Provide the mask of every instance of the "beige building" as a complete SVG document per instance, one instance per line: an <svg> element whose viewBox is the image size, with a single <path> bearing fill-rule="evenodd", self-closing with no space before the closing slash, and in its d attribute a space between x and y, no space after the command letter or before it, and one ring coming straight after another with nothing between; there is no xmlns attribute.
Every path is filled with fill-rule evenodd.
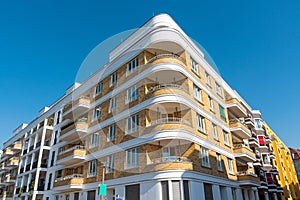
<svg viewBox="0 0 300 200"><path fill-rule="evenodd" d="M112 200L116 197L133 200L162 200L235 199L240 200L279 199L284 190L273 182L268 182L266 176L275 168L271 163L271 151L259 111L254 110L227 84L209 61L203 49L195 44L174 21L171 17L165 14L161 14L152 18L110 52L110 61L81 84L76 83L66 90L66 94L52 105L41 110L38 117L22 128L18 132L5 146L4 153L18 140L22 141L22 152L17 157L20 162L14 188L1 187L16 199L73 200L86 200L99 199L98 186L104 178L107 186L107 199ZM1 169L0 173L7 173Z"/></svg>

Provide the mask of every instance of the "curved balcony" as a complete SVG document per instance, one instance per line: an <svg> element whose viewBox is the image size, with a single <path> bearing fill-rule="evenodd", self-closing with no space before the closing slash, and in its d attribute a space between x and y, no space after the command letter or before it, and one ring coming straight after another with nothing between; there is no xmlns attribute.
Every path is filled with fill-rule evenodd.
<svg viewBox="0 0 300 200"><path fill-rule="evenodd" d="M71 165L79 162L84 160L87 153L87 152L84 146L75 146L73 147L68 149L64 151L59 153L57 159L57 164L62 165Z"/></svg>
<svg viewBox="0 0 300 200"><path fill-rule="evenodd" d="M235 115L233 116L240 117L246 117L247 115L247 111L245 107L235 98L231 98L233 99L226 100L227 107L229 112L231 112Z"/></svg>
<svg viewBox="0 0 300 200"><path fill-rule="evenodd" d="M185 157L172 156L170 157L166 157L158 158L151 160L151 163L146 166L144 170L145 171L150 172L154 171L173 170L193 170L193 164L190 159L189 159Z"/></svg>
<svg viewBox="0 0 300 200"><path fill-rule="evenodd" d="M88 110L89 108L90 102L90 98L85 96L82 96L76 100L66 105L63 110L63 118L66 119L73 119L74 116L78 116L79 114L84 112Z"/></svg>
<svg viewBox="0 0 300 200"><path fill-rule="evenodd" d="M77 138L81 138L83 135L87 133L88 125L87 119L80 119L76 121L77 122L72 121L61 127L60 138L61 141L71 141Z"/></svg>
<svg viewBox="0 0 300 200"><path fill-rule="evenodd" d="M239 158L247 162L256 161L256 156L254 152L248 147L244 144L243 143L239 143L237 144L233 144L233 151L235 155L236 158Z"/></svg>
<svg viewBox="0 0 300 200"><path fill-rule="evenodd" d="M185 66L185 59L177 55L173 54L162 54L155 56L151 58L148 62L149 63L155 64L160 63L175 63Z"/></svg>
<svg viewBox="0 0 300 200"><path fill-rule="evenodd" d="M156 91L163 89L177 89L183 91L188 94L188 92L185 88L178 84L160 84L158 85L157 85L153 87L150 88L148 92L150 93L154 93Z"/></svg>
<svg viewBox="0 0 300 200"><path fill-rule="evenodd" d="M245 171L241 171L243 172L238 172L237 177L240 185L243 186L258 186L260 185L260 181L259 177L255 174Z"/></svg>
<svg viewBox="0 0 300 200"><path fill-rule="evenodd" d="M229 122L230 131L234 134L235 134L241 138L250 138L251 136L251 132L248 128L241 120L237 119L231 119Z"/></svg>
<svg viewBox="0 0 300 200"><path fill-rule="evenodd" d="M84 181L83 174L73 174L64 177L58 178L55 180L53 190L56 191L62 191L66 192L77 191L82 190Z"/></svg>

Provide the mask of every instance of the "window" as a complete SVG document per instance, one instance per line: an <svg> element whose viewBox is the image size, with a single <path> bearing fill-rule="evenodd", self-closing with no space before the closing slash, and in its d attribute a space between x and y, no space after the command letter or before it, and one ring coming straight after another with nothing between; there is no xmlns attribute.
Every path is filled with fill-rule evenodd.
<svg viewBox="0 0 300 200"><path fill-rule="evenodd" d="M213 196L212 185L207 183L204 183L205 198L205 200L213 200Z"/></svg>
<svg viewBox="0 0 300 200"><path fill-rule="evenodd" d="M169 192L168 181L163 181L161 182L162 194L162 200L169 200Z"/></svg>
<svg viewBox="0 0 300 200"><path fill-rule="evenodd" d="M167 160L165 161L172 160L172 161L176 160L176 147L172 146L174 147L164 147L163 150L162 154L163 156L163 160Z"/></svg>
<svg viewBox="0 0 300 200"><path fill-rule="evenodd" d="M139 116L137 115L133 115L135 116L132 116L127 119L126 128L126 134L128 134L138 131L139 121Z"/></svg>
<svg viewBox="0 0 300 200"><path fill-rule="evenodd" d="M219 171L223 171L222 166L222 162L221 155L217 153L217 163L218 169Z"/></svg>
<svg viewBox="0 0 300 200"><path fill-rule="evenodd" d="M214 111L214 104L213 100L209 95L208 99L209 97L209 102L210 110L213 111Z"/></svg>
<svg viewBox="0 0 300 200"><path fill-rule="evenodd" d="M115 111L116 109L116 97L114 97L110 99L109 112L110 113Z"/></svg>
<svg viewBox="0 0 300 200"><path fill-rule="evenodd" d="M262 146L266 145L266 143L265 136L257 136L259 144Z"/></svg>
<svg viewBox="0 0 300 200"><path fill-rule="evenodd" d="M108 142L111 141L115 140L115 127L116 127L114 123L113 125L109 126L107 140Z"/></svg>
<svg viewBox="0 0 300 200"><path fill-rule="evenodd" d="M111 156L107 156L106 169L106 173L112 173L114 170L114 155L109 155Z"/></svg>
<svg viewBox="0 0 300 200"><path fill-rule="evenodd" d="M62 170L58 170L57 173L57 178L61 178L62 176Z"/></svg>
<svg viewBox="0 0 300 200"><path fill-rule="evenodd" d="M133 101L137 99L138 97L138 86L136 85L132 87L127 90L126 103L132 102Z"/></svg>
<svg viewBox="0 0 300 200"><path fill-rule="evenodd" d="M198 130L204 133L206 133L205 128L205 118L198 114L197 115L197 120Z"/></svg>
<svg viewBox="0 0 300 200"><path fill-rule="evenodd" d="M137 167L138 165L138 148L134 148L132 149L131 149L127 151L126 152L126 168L130 168Z"/></svg>
<svg viewBox="0 0 300 200"><path fill-rule="evenodd" d="M100 119L101 115L101 109L99 106L97 109L96 107L94 111L94 115L93 119L96 120Z"/></svg>
<svg viewBox="0 0 300 200"><path fill-rule="evenodd" d="M210 86L211 84L210 75L206 72L205 71L205 76L206 84Z"/></svg>
<svg viewBox="0 0 300 200"><path fill-rule="evenodd" d="M223 131L224 142L225 143L223 144L230 145L229 140L229 134L227 132Z"/></svg>
<svg viewBox="0 0 300 200"><path fill-rule="evenodd" d="M209 154L209 150L207 148L201 147L200 151L200 155L202 163L202 166L206 167L210 167Z"/></svg>
<svg viewBox="0 0 300 200"><path fill-rule="evenodd" d="M220 105L219 106L220 117L225 120L226 120L226 116L224 108Z"/></svg>
<svg viewBox="0 0 300 200"><path fill-rule="evenodd" d="M215 140L219 140L218 136L218 132L217 127L215 124L212 124L212 126L213 136Z"/></svg>
<svg viewBox="0 0 300 200"><path fill-rule="evenodd" d="M218 95L222 97L222 91L221 87L217 82L216 85L216 91Z"/></svg>
<svg viewBox="0 0 300 200"><path fill-rule="evenodd" d="M88 177L92 177L97 175L97 160L92 160L94 161L90 161L88 165Z"/></svg>
<svg viewBox="0 0 300 200"><path fill-rule="evenodd" d="M102 93L102 89L103 85L102 82L100 83L98 83L95 88L95 95L97 95L101 93Z"/></svg>
<svg viewBox="0 0 300 200"><path fill-rule="evenodd" d="M138 58L136 58L134 59L127 64L127 73L126 74L128 75L134 72L135 71L137 71L138 67Z"/></svg>
<svg viewBox="0 0 300 200"><path fill-rule="evenodd" d="M196 62L191 58L191 67L192 71L196 73L196 74L200 74L199 73L198 67Z"/></svg>
<svg viewBox="0 0 300 200"><path fill-rule="evenodd" d="M92 148L98 146L99 142L99 133L93 133L92 135L91 133L90 140L90 148Z"/></svg>
<svg viewBox="0 0 300 200"><path fill-rule="evenodd" d="M70 195L68 194L64 197L67 197L64 199L69 200L70 200Z"/></svg>
<svg viewBox="0 0 300 200"><path fill-rule="evenodd" d="M257 128L262 128L262 125L260 120L258 119L254 119L256 129Z"/></svg>
<svg viewBox="0 0 300 200"><path fill-rule="evenodd" d="M229 158L227 158L228 164L228 169L230 173L234 173L233 164L233 160Z"/></svg>
<svg viewBox="0 0 300 200"><path fill-rule="evenodd" d="M56 124L59 124L60 121L61 111L58 111L57 113Z"/></svg>
<svg viewBox="0 0 300 200"><path fill-rule="evenodd" d="M110 86L112 86L116 84L117 82L117 72L114 72L111 76Z"/></svg>
<svg viewBox="0 0 300 200"><path fill-rule="evenodd" d="M199 88L195 85L194 86L194 95L195 99L196 99L201 102L202 102L201 89Z"/></svg>

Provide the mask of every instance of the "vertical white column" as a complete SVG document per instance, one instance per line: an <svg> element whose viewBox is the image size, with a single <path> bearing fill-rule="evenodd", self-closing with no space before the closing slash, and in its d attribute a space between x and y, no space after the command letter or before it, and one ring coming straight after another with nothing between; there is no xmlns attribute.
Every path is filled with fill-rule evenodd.
<svg viewBox="0 0 300 200"><path fill-rule="evenodd" d="M251 188L249 195L249 198L254 200L255 198L254 192Z"/></svg>
<svg viewBox="0 0 300 200"><path fill-rule="evenodd" d="M154 181L153 182L149 182L141 183L140 186L140 194L141 200L147 200L151 199L160 200L162 199L162 193L161 186L160 182Z"/></svg>
<svg viewBox="0 0 300 200"><path fill-rule="evenodd" d="M237 200L242 199L243 199L242 190L241 188L237 188L235 191L236 198ZM259 199L258 198L258 200L259 200Z"/></svg>
<svg viewBox="0 0 300 200"><path fill-rule="evenodd" d="M225 188L226 192L226 199L231 200L233 199L232 192L232 188L231 187L227 187Z"/></svg>
<svg viewBox="0 0 300 200"><path fill-rule="evenodd" d="M259 197L259 195L257 189L253 192L255 193L255 200L260 200Z"/></svg>
<svg viewBox="0 0 300 200"><path fill-rule="evenodd" d="M277 195L276 193L273 193L273 198L274 200L278 200Z"/></svg>
<svg viewBox="0 0 300 200"><path fill-rule="evenodd" d="M218 185L212 185L213 199L221 199L221 195L220 186Z"/></svg>
<svg viewBox="0 0 300 200"><path fill-rule="evenodd" d="M173 188L172 181L170 180L168 180L168 186L169 192L168 190L169 194L169 199L172 200L173 200Z"/></svg>
<svg viewBox="0 0 300 200"><path fill-rule="evenodd" d="M204 185L202 182L190 181L190 200L205 200Z"/></svg>
<svg viewBox="0 0 300 200"><path fill-rule="evenodd" d="M264 192L265 200L269 200L269 196L267 191Z"/></svg>
<svg viewBox="0 0 300 200"><path fill-rule="evenodd" d="M243 189L244 196L244 200L251 200L249 199L248 190L244 189Z"/></svg>

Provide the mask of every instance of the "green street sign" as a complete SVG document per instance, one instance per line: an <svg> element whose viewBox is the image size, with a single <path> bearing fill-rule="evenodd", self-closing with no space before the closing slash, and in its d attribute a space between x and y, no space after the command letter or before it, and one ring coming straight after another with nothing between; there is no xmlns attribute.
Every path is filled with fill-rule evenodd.
<svg viewBox="0 0 300 200"><path fill-rule="evenodd" d="M106 196L107 192L107 188L106 184L100 184L99 195Z"/></svg>

